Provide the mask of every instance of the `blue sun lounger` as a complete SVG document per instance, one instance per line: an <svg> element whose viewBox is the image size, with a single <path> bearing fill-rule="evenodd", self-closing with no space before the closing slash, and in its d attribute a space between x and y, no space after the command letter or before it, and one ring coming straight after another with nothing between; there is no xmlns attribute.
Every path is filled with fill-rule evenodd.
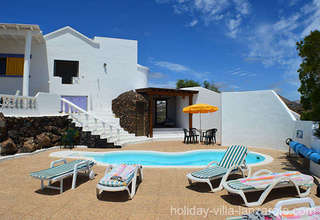
<svg viewBox="0 0 320 220"><path fill-rule="evenodd" d="M86 172L91 176L92 169L91 169L94 164L94 162L89 160L75 160L68 163L65 159L62 159L51 162L50 168L35 172L30 173L30 176L41 180L41 189L48 188L61 190L60 191L61 194L63 191L63 179L73 175L72 188L73 189L74 189L76 185L76 181L78 173L82 171ZM53 181L60 181L60 187L56 187L51 185ZM47 186L43 185L45 180L49 182ZM57 166L54 165L61 163L63 162L64 163Z"/></svg>

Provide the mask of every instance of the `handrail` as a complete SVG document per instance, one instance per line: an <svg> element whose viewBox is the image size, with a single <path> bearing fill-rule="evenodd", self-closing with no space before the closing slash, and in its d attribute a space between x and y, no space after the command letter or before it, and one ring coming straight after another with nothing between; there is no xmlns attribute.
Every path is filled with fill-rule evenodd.
<svg viewBox="0 0 320 220"><path fill-rule="evenodd" d="M26 109L36 109L37 107L36 103L36 99L35 97L23 96L14 95L0 94L0 107L3 108L7 108Z"/></svg>
<svg viewBox="0 0 320 220"><path fill-rule="evenodd" d="M85 110L81 108L75 104L64 98L60 98L60 99L62 102L62 113L66 113L72 117L74 119L81 124L82 127L84 127L84 124L76 117L76 113L82 113L86 116L87 126L89 126L89 118L91 117L93 118L96 125L98 125L98 123L101 123L103 128L103 134L108 134L106 133L108 130L111 135L109 136L112 137L114 143L116 143L120 141L120 129L115 127L111 124L109 124L104 120L100 118L92 113L90 113ZM112 132L113 129L117 131L117 132L114 136ZM67 110L65 104L69 105Z"/></svg>

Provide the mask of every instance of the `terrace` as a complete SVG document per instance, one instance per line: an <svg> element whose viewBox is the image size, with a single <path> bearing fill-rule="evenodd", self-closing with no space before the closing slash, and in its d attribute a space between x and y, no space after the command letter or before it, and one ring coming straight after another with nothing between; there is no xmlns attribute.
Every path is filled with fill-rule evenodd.
<svg viewBox="0 0 320 220"><path fill-rule="evenodd" d="M95 190L96 184L103 175L106 167L97 165L93 167L96 176L92 181L83 175L79 177L78 185L75 190L71 190L71 178L64 180L64 191L61 195L57 190L47 189L41 190L38 181L29 176L30 172L46 168L54 158L50 158L48 154L60 150L52 149L45 152L1 162L0 175L4 177L0 183L0 216L12 219L127 219L192 219L205 217L205 212L198 215L193 212L184 212L189 208L209 209L208 218L220 220L227 217L250 212L254 209L245 207L241 198L236 195L229 195L226 190L216 193L211 193L207 184L198 183L190 188L185 174L196 169L174 168L144 168L144 180L140 183L135 196L132 200L128 200L126 192L104 192L100 200L96 199ZM253 171L264 168L274 171L300 170L301 172L308 173L300 164L287 159L285 151L252 147L248 150L273 156L273 162L263 166L253 167ZM194 145L186 145L178 141L162 141L137 144L126 146L126 150L152 150L168 152L175 152L208 148L207 146L198 144ZM295 197L296 193L293 188L287 188L274 190L260 208L273 208L276 202L285 199ZM316 205L320 205L319 200L315 198L316 188L314 185L309 196L315 201ZM113 151L119 149L84 149L78 148L75 150L96 151ZM255 193L250 193L249 198L254 200L259 196ZM225 149L225 147L214 145L213 149Z"/></svg>

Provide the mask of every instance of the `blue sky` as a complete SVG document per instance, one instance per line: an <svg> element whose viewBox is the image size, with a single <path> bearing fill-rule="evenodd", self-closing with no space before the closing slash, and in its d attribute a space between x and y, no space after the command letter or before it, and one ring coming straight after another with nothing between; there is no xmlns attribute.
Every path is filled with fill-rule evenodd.
<svg viewBox="0 0 320 220"><path fill-rule="evenodd" d="M179 79L191 79L201 82L205 80L211 81L218 85L222 91L239 91L269 89L274 89L282 95L292 100L297 100L300 96L297 90L299 83L297 70L301 61L297 54L295 43L310 33L311 30L320 29L320 0L261 0L257 1L249 0L139 0L79 1L70 0L45 2L36 0L26 1L11 0L2 2L1 6L0 23L26 23L39 24L44 34L68 25L89 37L102 36L139 40L139 63L150 68L149 86L158 87L175 87L175 82Z"/></svg>

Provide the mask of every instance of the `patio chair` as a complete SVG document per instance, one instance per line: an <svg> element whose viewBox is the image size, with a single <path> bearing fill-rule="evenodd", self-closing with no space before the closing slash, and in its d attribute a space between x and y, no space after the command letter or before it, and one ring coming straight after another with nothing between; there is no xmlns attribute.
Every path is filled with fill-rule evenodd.
<svg viewBox="0 0 320 220"><path fill-rule="evenodd" d="M251 169L247 167L245 162L245 158L247 154L247 147L243 146L230 146L225 152L220 162L219 163L214 161L210 162L207 167L201 170L190 173L186 175L191 186L192 181L199 182L204 182L208 184L212 192L222 191L223 187L223 183L228 179L229 175L236 172L241 171L242 176L245 176L244 172L248 170L248 175L250 175ZM220 183L218 187L214 189L212 186L211 181L220 178L222 178ZM213 166L212 164L217 164Z"/></svg>
<svg viewBox="0 0 320 220"><path fill-rule="evenodd" d="M190 131L190 137L191 135L190 140L192 139L193 144L194 143L198 143L198 136L200 135L197 135L197 131L199 131L195 128L191 128Z"/></svg>
<svg viewBox="0 0 320 220"><path fill-rule="evenodd" d="M63 179L73 175L72 186L73 190L76 186L76 181L78 173L82 171L89 173L89 177L93 176L92 166L94 165L94 162L89 160L75 160L68 163L65 159L62 159L51 162L50 168L30 173L30 176L41 180L41 191L45 188L56 189L60 190L60 193L64 192L63 191ZM58 187L52 186L52 181L60 181L60 186ZM48 185L47 186L43 185L45 180L49 181ZM61 163L63 162L64 163L57 166L54 165Z"/></svg>
<svg viewBox="0 0 320 220"><path fill-rule="evenodd" d="M184 128L183 131L184 129L184 143L188 144L189 143L191 142L191 136L189 130Z"/></svg>
<svg viewBox="0 0 320 220"><path fill-rule="evenodd" d="M134 197L136 190L137 183L137 179L138 173L141 182L143 178L142 167L141 165L129 165L121 164L119 165L113 166L111 165L106 168L105 174L103 178L99 181L96 187L96 195L98 199L100 198L102 190L103 191L112 191L110 192L118 191L122 191L126 190L128 192L130 200ZM129 185L131 185L131 190L129 190Z"/></svg>
<svg viewBox="0 0 320 220"><path fill-rule="evenodd" d="M224 187L228 192L238 194L241 196L245 203L245 205L249 207L261 205L269 194L273 189L278 188L288 187L292 186L296 188L299 197L304 197L309 194L313 184L313 177L308 175L301 174L300 172L295 171L291 171L279 173L273 173L267 169L263 169L256 172L251 177L240 179L228 181L223 184ZM263 191L257 202L248 202L245 193L248 192L254 192L258 191ZM306 191L302 193L299 187L305 187ZM260 175L263 173L267 173L267 175Z"/></svg>
<svg viewBox="0 0 320 220"><path fill-rule="evenodd" d="M204 140L204 143L207 144L216 143L216 135L217 129L215 128L213 129L211 129L207 130L203 136Z"/></svg>

